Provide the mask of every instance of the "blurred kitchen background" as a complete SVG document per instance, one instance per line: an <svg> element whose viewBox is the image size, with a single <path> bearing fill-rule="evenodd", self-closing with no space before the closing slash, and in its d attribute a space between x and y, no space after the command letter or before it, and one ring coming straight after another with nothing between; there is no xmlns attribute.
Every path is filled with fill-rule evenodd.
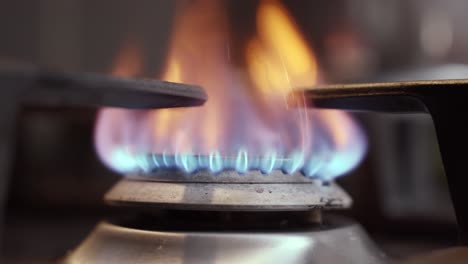
<svg viewBox="0 0 468 264"><path fill-rule="evenodd" d="M0 141L15 142L9 156L0 162L2 172L8 169L9 183L0 189L7 201L3 221L1 261L16 263L40 263L58 259L84 239L99 219L121 213L105 206L101 196L121 177L103 166L97 157L93 145L93 131L96 108L45 108L29 106L22 108L15 118L0 118L14 122L14 134L0 133ZM284 2L317 56L322 81L332 83L463 78L468 78L468 32L467 1L405 0L386 1L364 0L345 0L311 1L292 0ZM360 168L338 180L354 199L354 207L349 211L336 212L351 216L363 225L380 247L391 256L403 257L433 249L447 247L456 244L455 220L431 119L423 114L408 115L360 113L356 115L368 133L370 150ZM154 77L160 72L167 53L168 42L176 1L155 0L139 1L45 0L41 1L19 0L15 1L2 1L0 9L0 68L32 65L64 71L109 74L119 51L124 45L135 45L145 57L141 76ZM241 34L252 29L257 1L233 1L228 1L230 19L235 33ZM2 104L8 101L8 91L12 87L0 87L0 115L8 115Z"/></svg>

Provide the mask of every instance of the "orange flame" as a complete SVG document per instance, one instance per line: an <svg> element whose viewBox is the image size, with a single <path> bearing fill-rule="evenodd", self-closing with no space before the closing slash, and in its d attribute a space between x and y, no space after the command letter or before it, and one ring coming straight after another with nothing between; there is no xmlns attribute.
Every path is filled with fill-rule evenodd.
<svg viewBox="0 0 468 264"><path fill-rule="evenodd" d="M317 65L314 54L309 49L296 27L293 21L278 1L263 1L258 9L257 24L258 36L252 40L249 44L247 52L247 57L249 72L256 85L257 88L268 94L279 94L286 95L293 88L300 88L310 86L316 84L318 72Z"/></svg>
<svg viewBox="0 0 468 264"><path fill-rule="evenodd" d="M206 89L209 99L203 107L141 111L136 112L112 109L102 110L97 125L97 148L104 160L112 167L123 172L140 167L134 153L190 153L196 155L210 155L220 153L225 156L251 157L256 156L278 157L291 161L279 166L284 170L290 172L300 169L308 176L318 175L323 178L331 178L343 173L357 164L364 153L365 143L349 143L356 141L362 142L359 129L345 113L337 111L318 112L302 109L288 109L286 97L293 89L314 86L318 79L318 68L316 58L304 40L293 20L278 0L261 0L257 14L257 34L247 44L245 52L246 70L234 66L230 59L230 39L224 6L220 0L200 0L187 3L177 16L165 70L161 78L168 81L198 84ZM140 56L134 45L128 45L119 55L113 74L127 76L136 75L141 69ZM110 150L109 138L114 141L113 148L124 149L124 153ZM342 165L345 159L350 160L349 164ZM271 168L276 164L272 157Z"/></svg>

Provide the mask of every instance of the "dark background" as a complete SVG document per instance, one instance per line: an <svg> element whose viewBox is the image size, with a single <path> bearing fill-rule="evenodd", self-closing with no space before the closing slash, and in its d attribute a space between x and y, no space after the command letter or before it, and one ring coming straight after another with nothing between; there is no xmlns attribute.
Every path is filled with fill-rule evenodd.
<svg viewBox="0 0 468 264"><path fill-rule="evenodd" d="M121 177L108 170L99 161L93 148L93 131L96 109L23 107L14 119L14 135L5 134L1 140L15 142L5 162L0 162L8 170L9 184L5 186L7 199L2 236L3 260L16 263L45 262L59 258L75 246L88 234L99 219L118 213L100 202L106 190ZM285 3L317 55L324 80L331 83L425 79L463 78L468 76L468 38L466 10L468 3L460 0L444 1L403 0L393 1L356 0L304 1L295 0ZM367 157L358 169L338 181L353 197L354 205L351 210L337 213L350 215L362 223L381 247L392 256L403 257L430 249L446 247L455 244L456 239L454 218L432 124L430 118L422 115L406 115L360 114L356 117L361 121L368 135L370 148ZM142 76L154 76L160 71L167 51L168 39L175 8L175 1L131 1L53 0L35 1L0 1L0 66L8 68L19 65L33 65L65 71L109 74L114 60L120 48L129 40L138 43L145 58ZM231 1L227 3L233 31L240 41L251 32L257 1ZM0 97L6 98L11 87L0 87ZM5 107L2 103L0 113L7 115Z"/></svg>

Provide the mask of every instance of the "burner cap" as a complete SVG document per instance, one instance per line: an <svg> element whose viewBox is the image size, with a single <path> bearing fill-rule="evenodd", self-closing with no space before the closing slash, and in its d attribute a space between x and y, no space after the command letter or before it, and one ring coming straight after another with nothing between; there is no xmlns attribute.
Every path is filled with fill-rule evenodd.
<svg viewBox="0 0 468 264"><path fill-rule="evenodd" d="M175 171L172 179L170 172L163 172L161 177L129 178L121 180L106 194L105 200L112 204L171 209L195 210L230 211L300 211L325 208L349 208L352 202L348 194L333 182L324 183L322 180L307 178L298 173L291 175L286 175L279 171L274 171L270 174L264 175L258 171L250 171L244 174L240 174L230 171L225 171L218 174L211 174L207 172L183 176Z"/></svg>

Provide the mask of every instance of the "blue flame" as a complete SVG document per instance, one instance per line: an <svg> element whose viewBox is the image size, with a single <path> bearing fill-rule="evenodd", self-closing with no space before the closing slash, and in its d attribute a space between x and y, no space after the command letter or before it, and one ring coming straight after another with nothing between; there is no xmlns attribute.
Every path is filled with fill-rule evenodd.
<svg viewBox="0 0 468 264"><path fill-rule="evenodd" d="M328 156L329 158L321 160L321 165L317 165L319 168L316 173L316 176L324 180L331 180L348 172L354 169L359 164L363 157L367 149L367 143L364 138L365 137L361 134L355 135L356 139L352 142L350 142L346 149L348 151L338 151L330 149L328 151Z"/></svg>
<svg viewBox="0 0 468 264"><path fill-rule="evenodd" d="M169 158L167 154L166 156L166 152L163 152L162 157L163 165L164 163L165 167L171 167L173 163L170 161L172 161L171 158L173 156L169 156Z"/></svg>
<svg viewBox="0 0 468 264"><path fill-rule="evenodd" d="M220 153L218 151L214 151L210 153L209 160L209 168L211 172L216 173L220 172L223 168L223 164Z"/></svg>
<svg viewBox="0 0 468 264"><path fill-rule="evenodd" d="M325 162L321 159L315 157L311 157L309 161L305 163L301 171L303 175L308 176L306 177L311 177L315 176L319 172L322 167L324 163Z"/></svg>
<svg viewBox="0 0 468 264"><path fill-rule="evenodd" d="M286 149L287 144L253 145L246 144L238 148L235 144L229 143L229 148L221 150L217 149L201 153L195 153L191 151L174 151L173 148L164 149L160 152L152 153L145 148L138 149L138 145L126 144L117 144L105 149L100 154L106 164L117 172L126 173L132 173L139 172L148 174L160 170L179 170L189 174L203 170L216 174L226 170L232 170L242 174L252 170L257 170L266 175L275 170L279 170L286 174L301 173L307 177L317 178L328 181L345 174L356 167L364 156L367 148L365 136L358 125L352 125L352 119L346 124L341 122L337 124L345 126L346 136L351 140L341 141L329 131L330 127L322 124L320 119L316 119L316 124L311 130L314 136L312 140L300 145L297 140L288 143L295 148Z"/></svg>
<svg viewBox="0 0 468 264"><path fill-rule="evenodd" d="M137 164L141 170L145 172L149 172L151 170L151 166L145 155L140 155L142 154L135 156L134 158Z"/></svg>
<svg viewBox="0 0 468 264"><path fill-rule="evenodd" d="M189 174L199 170L207 170L215 174L225 170L234 170L240 173L245 173L250 170L259 170L264 174L268 174L275 170L281 170L287 174L292 174L299 171L306 177L316 177L327 181L345 173L355 167L359 162L366 147L361 142L354 146L349 147L354 150L344 152L334 151L325 144L322 144L315 153L306 159L306 155L302 151L298 150L292 152L288 155L281 157L274 151L268 151L262 156L249 156L248 150L244 148L240 148L235 156L222 156L219 151L212 151L209 155L195 154L187 152L182 152L171 155L164 152L161 154L133 154L123 148L118 148L113 151L111 157L111 161L114 165L118 164L117 170L131 172L139 171L146 173L159 170L176 169L183 171Z"/></svg>
<svg viewBox="0 0 468 264"><path fill-rule="evenodd" d="M187 173L191 173L195 171L197 169L198 165L197 159L193 154L189 153L182 153L178 155L175 155L175 161L177 168L179 168L183 170L183 171Z"/></svg>
<svg viewBox="0 0 468 264"><path fill-rule="evenodd" d="M282 168L285 173L290 174L291 174L297 171L303 163L303 153L300 151L294 151L284 163Z"/></svg>
<svg viewBox="0 0 468 264"><path fill-rule="evenodd" d="M236 167L235 165L236 171L238 171L240 173L244 173L248 171L249 167L248 161L249 163L247 151L244 149L240 149L237 156L236 161Z"/></svg>
<svg viewBox="0 0 468 264"><path fill-rule="evenodd" d="M134 170L138 168L138 164L136 158L123 148L116 148L111 152L110 157L110 162L114 168L118 171L130 171Z"/></svg>
<svg viewBox="0 0 468 264"><path fill-rule="evenodd" d="M179 152L175 154L169 154L165 151L161 154L135 154L129 151L125 148L116 148L111 152L110 161L116 170L130 172L140 171L144 173L160 170L175 169L183 171L188 174L192 173L199 170L206 170L215 174L225 170L234 170L242 174L250 170L259 170L264 174L268 174L275 170L281 170L287 174L292 174L299 171L306 177L314 177L329 181L351 170L358 165L367 147L364 138L363 134L358 134L355 141L350 142L343 150L334 148L330 142L324 141L320 142L312 148L312 154L307 156L303 151L299 150L293 151L286 155L282 155L273 150L267 151L262 155L258 156L250 155L248 150L245 148L238 149L236 155L225 156L221 155L219 151L212 151L208 155L200 154L195 154L188 152Z"/></svg>
<svg viewBox="0 0 468 264"><path fill-rule="evenodd" d="M158 168L162 165L159 165L159 161L156 159L156 155L152 154L154 155L151 155L151 159L153 160L154 166L156 168Z"/></svg>
<svg viewBox="0 0 468 264"><path fill-rule="evenodd" d="M261 159L260 164L260 169L262 173L267 174L271 172L275 167L276 159L276 153L272 151L267 154L264 159Z"/></svg>

